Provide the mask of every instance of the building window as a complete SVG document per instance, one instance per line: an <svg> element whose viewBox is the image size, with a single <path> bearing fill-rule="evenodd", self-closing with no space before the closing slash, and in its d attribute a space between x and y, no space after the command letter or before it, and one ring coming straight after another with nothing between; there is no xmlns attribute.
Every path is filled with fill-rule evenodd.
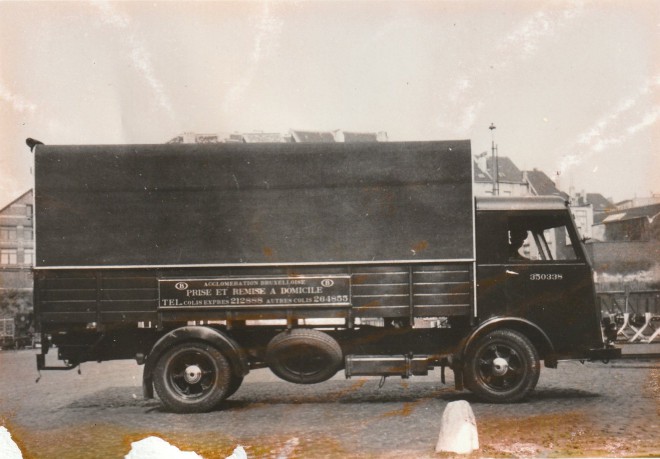
<svg viewBox="0 0 660 459"><path fill-rule="evenodd" d="M5 241L15 241L17 238L17 230L16 228L8 227L2 227L4 228L0 228L0 240Z"/></svg>
<svg viewBox="0 0 660 459"><path fill-rule="evenodd" d="M34 251L31 249L26 249L24 252L24 259L23 263L27 265L33 265L34 263Z"/></svg>
<svg viewBox="0 0 660 459"><path fill-rule="evenodd" d="M32 218L33 214L33 205L26 205L26 214L28 218Z"/></svg>
<svg viewBox="0 0 660 459"><path fill-rule="evenodd" d="M33 239L33 229L31 228L24 228L23 233L23 240L28 241L32 241Z"/></svg>
<svg viewBox="0 0 660 459"><path fill-rule="evenodd" d="M17 265L17 249L2 249L0 252L0 265Z"/></svg>

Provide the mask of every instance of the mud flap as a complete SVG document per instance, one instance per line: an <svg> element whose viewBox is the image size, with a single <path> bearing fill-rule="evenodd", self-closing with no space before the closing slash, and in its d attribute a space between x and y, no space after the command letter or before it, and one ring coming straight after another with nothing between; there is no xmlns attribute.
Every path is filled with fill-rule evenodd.
<svg viewBox="0 0 660 459"><path fill-rule="evenodd" d="M151 373L147 374L146 371L146 366L144 371L143 376L142 386L143 398L148 399L153 399L154 397L153 377Z"/></svg>
<svg viewBox="0 0 660 459"><path fill-rule="evenodd" d="M455 388L457 391L461 391L465 389L464 384L464 374L462 368L453 368L455 383Z"/></svg>

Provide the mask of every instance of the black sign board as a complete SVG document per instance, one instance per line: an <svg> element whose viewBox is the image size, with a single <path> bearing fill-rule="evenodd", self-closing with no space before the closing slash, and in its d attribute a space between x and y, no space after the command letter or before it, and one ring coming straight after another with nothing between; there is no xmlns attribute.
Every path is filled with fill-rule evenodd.
<svg viewBox="0 0 660 459"><path fill-rule="evenodd" d="M331 276L259 277L233 277L196 279L159 279L159 308L219 307L254 306L258 307L279 306L350 306L350 276L329 275Z"/></svg>

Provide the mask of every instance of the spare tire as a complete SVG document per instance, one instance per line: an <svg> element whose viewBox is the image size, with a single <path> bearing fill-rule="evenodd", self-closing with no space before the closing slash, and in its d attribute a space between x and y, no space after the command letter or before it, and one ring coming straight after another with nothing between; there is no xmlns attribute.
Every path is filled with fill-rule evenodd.
<svg viewBox="0 0 660 459"><path fill-rule="evenodd" d="M328 380L341 368L343 361L343 354L341 348L335 339L323 332L311 329L294 329L277 334L269 343L266 350L266 361L273 373L282 379L291 382L301 384L313 384Z"/></svg>

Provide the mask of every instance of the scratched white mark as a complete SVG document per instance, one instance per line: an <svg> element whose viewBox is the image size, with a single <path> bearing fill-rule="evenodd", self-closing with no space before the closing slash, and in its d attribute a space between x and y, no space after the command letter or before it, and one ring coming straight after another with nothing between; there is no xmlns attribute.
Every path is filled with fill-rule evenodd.
<svg viewBox="0 0 660 459"><path fill-rule="evenodd" d="M37 105L29 101L23 97L10 91L1 81L0 84L0 99L4 101L9 103L14 110L20 113L33 113L37 110Z"/></svg>
<svg viewBox="0 0 660 459"><path fill-rule="evenodd" d="M292 455L299 444L299 440L297 437L293 437L286 441L284 445L277 455L277 459L288 459Z"/></svg>
<svg viewBox="0 0 660 459"><path fill-rule="evenodd" d="M130 18L117 11L112 4L104 0L95 0L91 3L96 6L101 14L101 19L104 23L116 28L129 32L121 35L127 46L130 50L129 56L133 65L139 72L153 92L158 103L162 107L173 117L175 113L163 84L156 76L150 55L142 41L132 32L130 32L131 26Z"/></svg>
<svg viewBox="0 0 660 459"><path fill-rule="evenodd" d="M6 459L22 459L22 453L17 445L12 438L10 432L4 427L0 426L0 456Z"/></svg>
<svg viewBox="0 0 660 459"><path fill-rule="evenodd" d="M527 59L537 54L541 46L542 41L555 35L570 22L576 19L583 11L583 2L570 2L568 7L562 10L551 7L549 12L542 10L536 12L518 24L498 42L494 46L492 52L470 67L469 71L460 75L445 97L453 104L453 110L444 110L438 117L436 122L440 127L462 133L467 132L475 123L481 110L486 106L482 103L470 105L466 101L474 99L473 94L478 90L471 82L492 80L492 71L501 71L522 59ZM498 62L496 67L489 65L493 62Z"/></svg>
<svg viewBox="0 0 660 459"><path fill-rule="evenodd" d="M599 119L589 128L577 136L576 140L568 147L561 147L571 152L561 157L557 169L560 175L565 173L571 167L580 165L594 156L609 148L623 144L628 138L656 124L660 116L660 109L656 108L639 114L634 111L640 104L644 102L655 86L660 86L660 75L649 80L634 94L622 100L614 108ZM621 118L625 116L632 118L631 122L622 122Z"/></svg>
<svg viewBox="0 0 660 459"><path fill-rule="evenodd" d="M151 436L131 443L131 449L124 459L147 459L159 457L161 458L182 459L203 459L203 457L192 451L183 451L159 437Z"/></svg>
<svg viewBox="0 0 660 459"><path fill-rule="evenodd" d="M253 48L250 57L250 61L244 74L238 82L234 86L230 88L224 102L223 106L224 112L230 112L234 104L240 100L243 94L252 83L257 73L257 69L263 58L270 54L277 48L283 25L282 21L271 14L270 6L270 2L264 2L262 11L256 26L257 32L255 36Z"/></svg>

